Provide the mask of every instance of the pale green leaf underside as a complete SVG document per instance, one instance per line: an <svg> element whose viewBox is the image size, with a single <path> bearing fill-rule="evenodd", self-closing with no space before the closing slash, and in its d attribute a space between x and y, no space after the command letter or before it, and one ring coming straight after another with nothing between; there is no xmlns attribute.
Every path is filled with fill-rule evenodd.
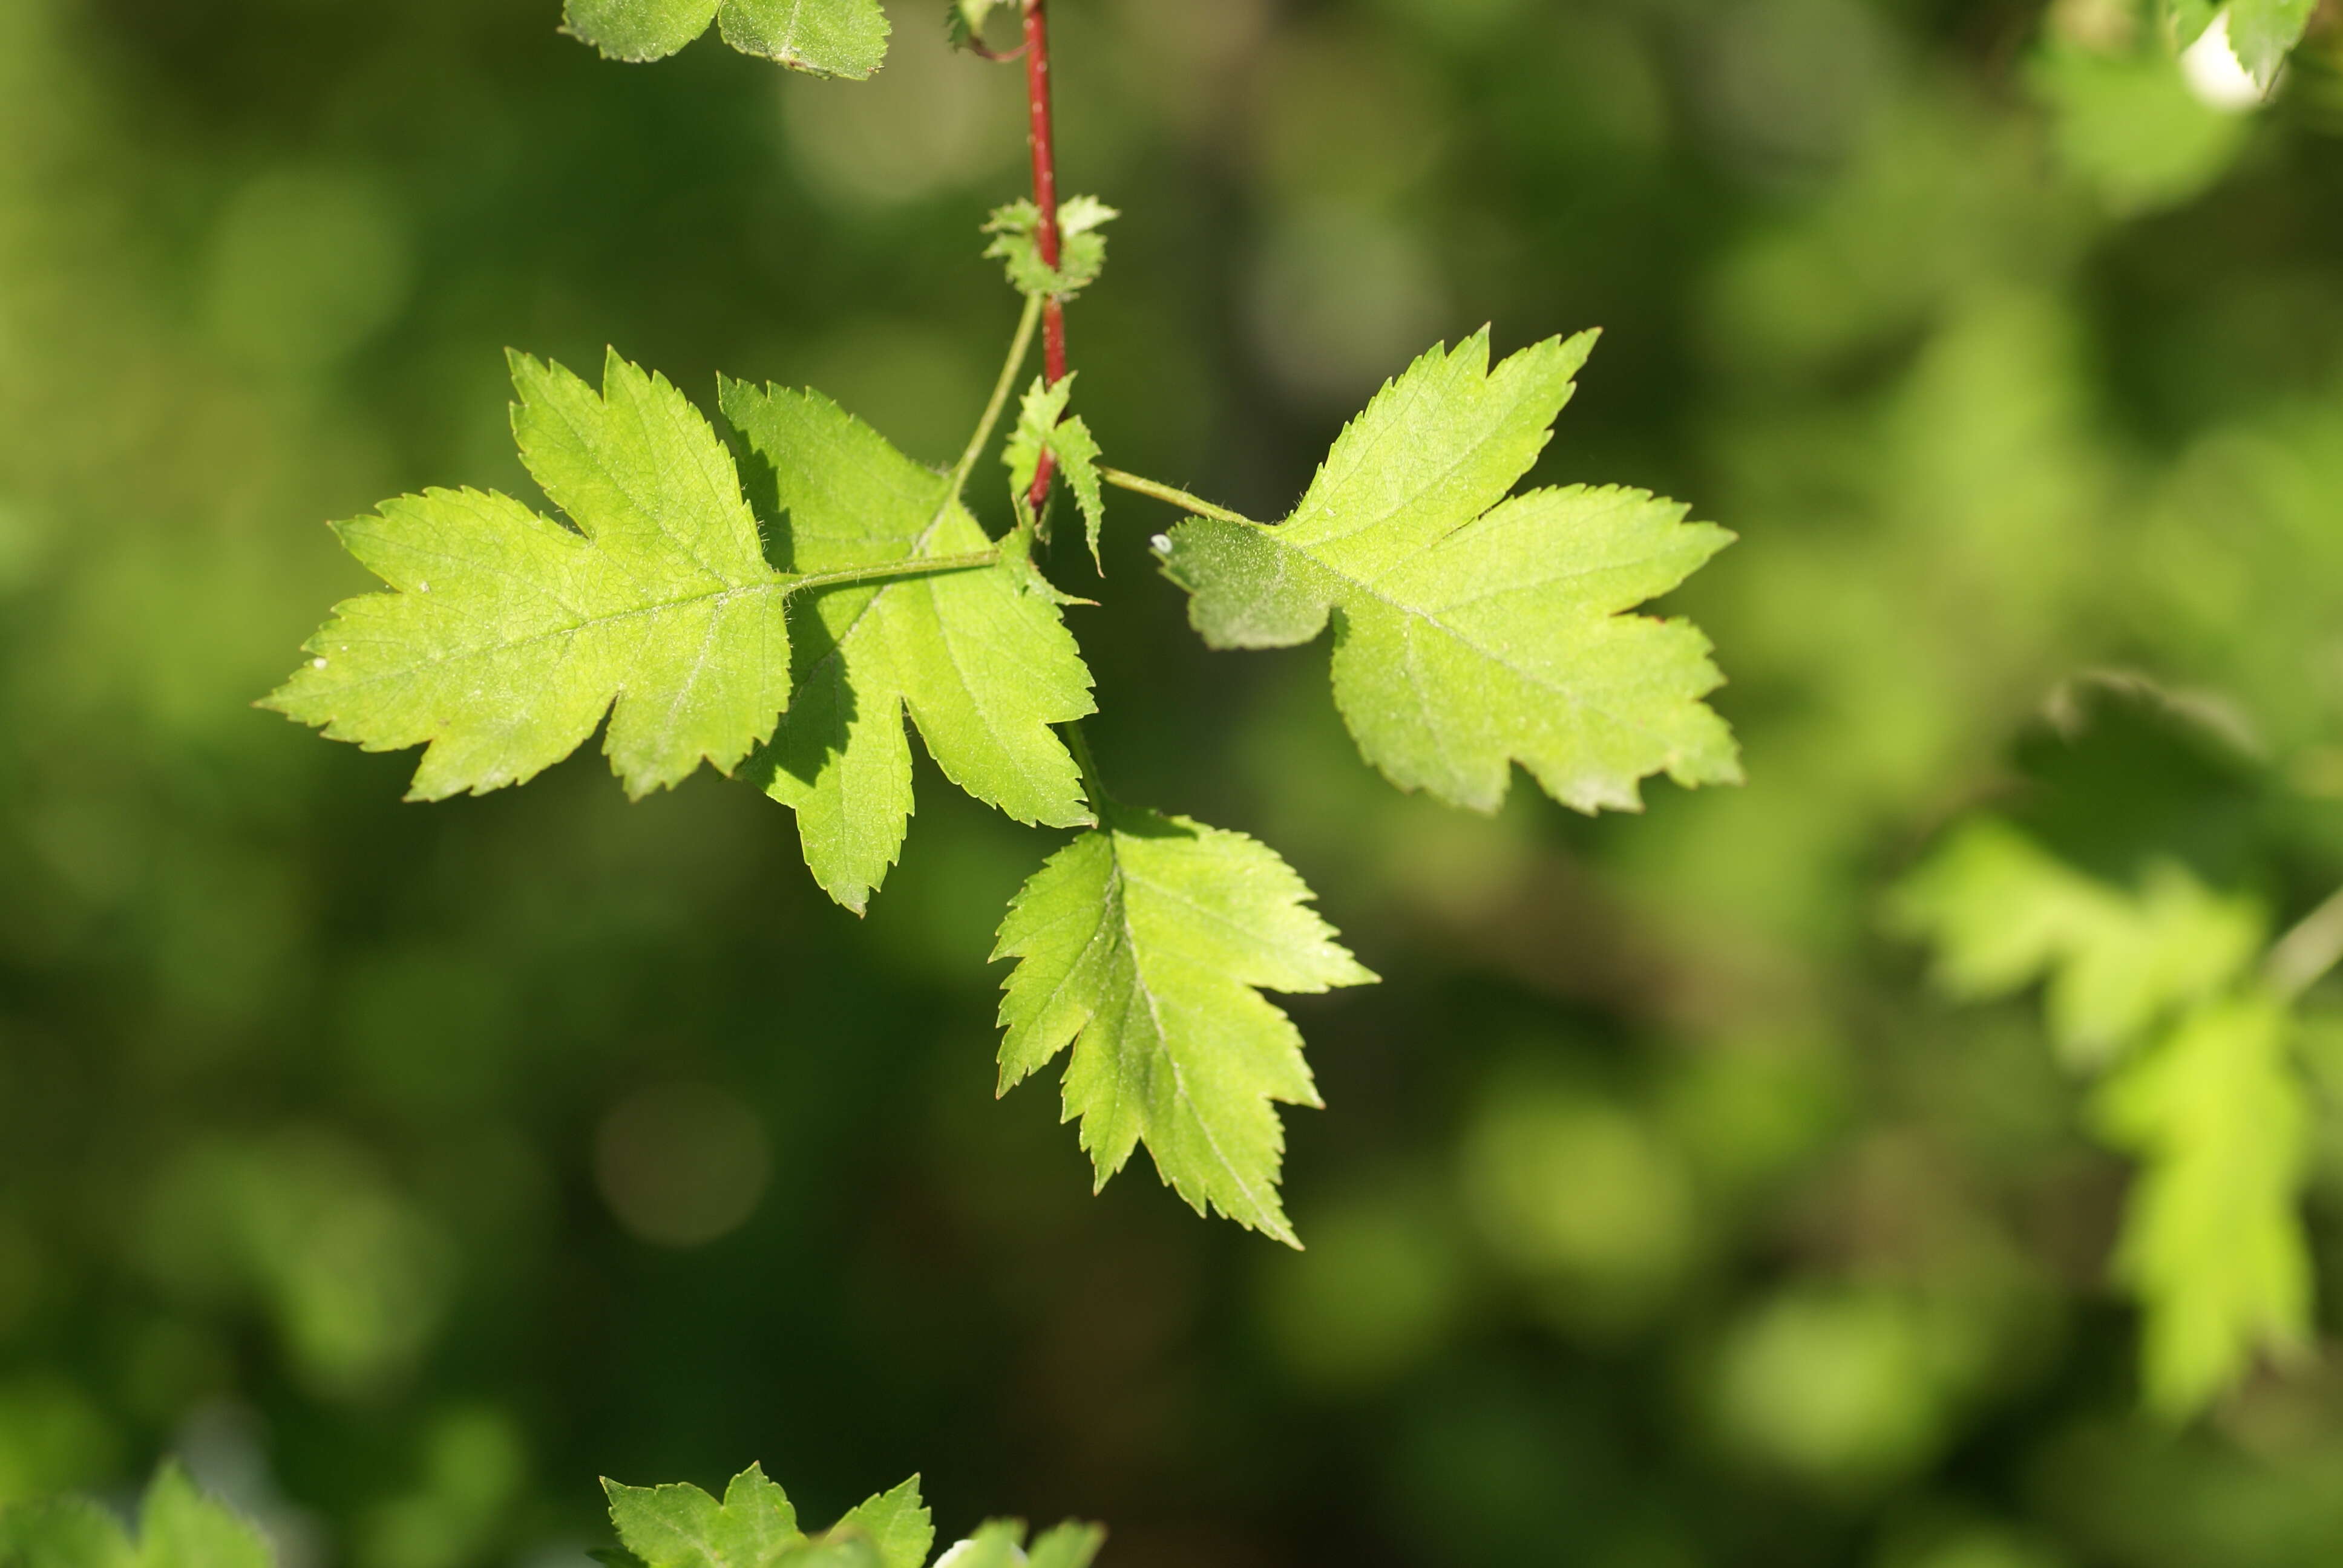
<svg viewBox="0 0 2343 1568"><path fill-rule="evenodd" d="M2305 1087L2288 1064L2290 1019L2276 999L2252 994L2210 1003L2185 1020L2167 1040L2127 1065L2104 1085L2093 1107L2104 1135L2142 1160L2118 1246L2115 1269L2144 1302L2146 1384L2150 1403L2177 1417L2193 1413L2250 1369L2258 1354L2291 1355L2308 1344L2313 1275L2298 1204L2308 1161L2310 1117Z"/></svg>
<svg viewBox="0 0 2343 1568"><path fill-rule="evenodd" d="M1485 811L1503 801L1513 760L1522 762L1554 799L1581 810L1640 808L1639 779L1663 770L1684 786L1739 781L1741 772L1729 729L1701 699L1721 683L1705 638L1688 623L1623 613L1680 583L1732 539L1722 528L1684 521L1685 508L1636 490L1573 487L1507 496L1544 447L1594 336L1536 345L1489 370L1486 329L1453 352L1436 347L1383 391L1341 436L1293 517L1275 528L1196 518L1171 531L1165 571L1192 594L1191 621L1213 648L1270 648L1309 642L1334 618L1333 694L1364 756L1397 785Z"/></svg>
<svg viewBox="0 0 2343 1568"><path fill-rule="evenodd" d="M913 805L910 754L902 719L907 712L943 772L969 793L1021 822L1077 827L1091 820L1073 759L1051 728L1092 712L1090 675L1056 606L1009 558L992 567L825 589L798 619L796 690L788 713L749 769L751 779L796 811L806 860L820 884L843 906L860 911L899 854ZM809 573L896 560L981 551L991 542L951 493L950 479L912 461L821 395L724 382L721 405L749 448L751 485L780 521L776 543L794 571Z"/></svg>
<svg viewBox="0 0 2343 1568"><path fill-rule="evenodd" d="M377 515L337 525L346 547L395 590L347 600L306 648L314 656L265 704L375 751L428 743L410 795L427 799L521 782L572 752L609 712L605 751L631 795L678 783L705 760L728 772L769 734L790 689L785 581L769 567L728 453L699 412L665 378L648 375L610 354L601 396L565 369L514 355L516 435L531 474L578 526L568 528L501 495L436 490L387 503Z"/></svg>
<svg viewBox="0 0 2343 1568"><path fill-rule="evenodd" d="M2176 1010L2218 993L2247 971L2264 943L2267 924L2253 900L2218 897L2177 864L2155 867L2136 894L2109 885L2066 866L2005 821L1986 818L1963 828L1901 885L1891 900L1890 918L1901 930L1935 947L1935 981L1948 994L1967 1001L2006 995L2047 978L2046 1011L2052 1036L2071 1065L2100 1066L2144 1038Z"/></svg>
<svg viewBox="0 0 2343 1568"><path fill-rule="evenodd" d="M865 79L883 63L890 25L877 0L566 0L565 28L610 58L636 62L657 60L676 53L717 23L726 42L738 50L818 75Z"/></svg>
<svg viewBox="0 0 2343 1568"><path fill-rule="evenodd" d="M783 1491L753 1465L731 1481L721 1502L689 1483L638 1489L605 1480L612 1520L624 1544L647 1568L922 1568L934 1535L930 1516L920 1497L917 1476L860 1504L820 1540L810 1540L799 1529L795 1510Z"/></svg>
<svg viewBox="0 0 2343 1568"><path fill-rule="evenodd" d="M136 1543L110 1513L78 1498L25 1503L0 1509L0 1568L271 1568L275 1553L250 1522L198 1492L176 1462L165 1464L148 1489L140 1510L139 1538Z"/></svg>
<svg viewBox="0 0 2343 1568"><path fill-rule="evenodd" d="M1284 1241L1294 1241L1276 1192L1284 1141L1274 1103L1319 1104L1296 1028L1254 988L1300 993L1373 981L1309 907L1309 889L1276 853L1244 835L1120 807L1106 811L1106 823L1054 855L1013 900L993 956L1020 960L1003 987L1001 1083L1003 1093L1071 1045L1062 1090L1065 1119L1078 1119L1101 1187L1143 1141L1167 1183L1201 1212L1210 1208Z"/></svg>

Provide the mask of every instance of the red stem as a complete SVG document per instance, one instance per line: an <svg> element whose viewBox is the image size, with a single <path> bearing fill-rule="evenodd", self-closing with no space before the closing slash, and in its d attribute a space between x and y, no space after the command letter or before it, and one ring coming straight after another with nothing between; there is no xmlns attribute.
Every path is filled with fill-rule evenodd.
<svg viewBox="0 0 2343 1568"><path fill-rule="evenodd" d="M1061 265L1061 239L1059 221L1048 35L1044 0L1023 0L1024 45L1029 102L1030 142L1033 172L1033 199L1041 214L1036 239L1041 261L1053 270ZM1053 386L1069 373L1063 304L1053 297L1045 302L1043 319L1045 368L1049 384ZM1027 500L1037 517L1048 498L1054 476L1054 458L1044 451Z"/></svg>

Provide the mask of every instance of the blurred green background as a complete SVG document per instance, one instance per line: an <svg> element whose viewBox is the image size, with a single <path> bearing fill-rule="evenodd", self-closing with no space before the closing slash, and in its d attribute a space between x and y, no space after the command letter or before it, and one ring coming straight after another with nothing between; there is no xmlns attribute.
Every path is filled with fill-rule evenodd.
<svg viewBox="0 0 2343 1568"><path fill-rule="evenodd" d="M1595 324L1608 330L1537 477L1639 483L1685 498L1743 540L1673 601L1715 637L1752 783L1587 822L1523 788L1488 821L1395 794L1362 766L1325 699L1323 650L1208 655L1144 549L1169 513L1117 501L1103 587L1060 550L1105 711L1092 736L1131 797L1259 834L1290 856L1383 987L1295 1003L1330 1110L1288 1115L1298 1255L1184 1211L1139 1161L1101 1198L1045 1084L993 1101L991 928L1054 839L983 813L929 770L905 862L859 923L805 877L787 813L714 776L631 808L590 751L523 789L426 808L399 803L413 758L362 755L254 709L333 600L368 585L320 524L430 483L528 489L504 427L508 344L591 370L607 341L712 406L715 373L817 384L930 460L958 449L1017 313L976 228L1023 180L1017 75L945 52L932 0L900 6L893 58L869 85L807 81L704 43L657 68L610 65L556 31L556 0L0 0L0 1503L70 1486L124 1495L166 1451L270 1524L291 1568L574 1568L603 1536L593 1479L717 1481L759 1458L818 1520L918 1469L949 1533L991 1511L1107 1519L1112 1568L1854 1565L1863 1568L2256 1568L2343 1562L2343 1369L2262 1374L2187 1429L2140 1413L2135 1312L2105 1282L2126 1170L2087 1140L2031 1001L1953 1009L1880 923L1883 890L1966 808L2017 802L2079 859L2114 872L2165 853L2292 918L2343 876L2343 28L2319 29L2268 107L2210 105L2111 0L1056 0L1065 184L1122 206L1110 271L1071 313L1082 404L1111 461L1276 517L1348 413L1427 343L1494 321L1500 349ZM2343 1101L2325 1097L2310 1214L2328 1325L2343 1296Z"/></svg>

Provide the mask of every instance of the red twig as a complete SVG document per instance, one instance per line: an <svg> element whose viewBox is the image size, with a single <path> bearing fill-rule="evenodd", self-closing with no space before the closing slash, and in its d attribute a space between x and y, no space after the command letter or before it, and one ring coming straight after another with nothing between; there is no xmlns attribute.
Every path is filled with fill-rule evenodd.
<svg viewBox="0 0 2343 1568"><path fill-rule="evenodd" d="M1055 270L1061 263L1061 237L1059 221L1048 37L1044 0L1023 0L1024 45L1029 101L1029 135L1033 173L1033 199L1041 214L1037 245L1042 263ZM1054 297L1045 303L1043 323L1045 368L1049 384L1055 385L1069 373L1063 304ZM1044 451L1027 500L1038 517L1049 496L1054 476L1054 458Z"/></svg>

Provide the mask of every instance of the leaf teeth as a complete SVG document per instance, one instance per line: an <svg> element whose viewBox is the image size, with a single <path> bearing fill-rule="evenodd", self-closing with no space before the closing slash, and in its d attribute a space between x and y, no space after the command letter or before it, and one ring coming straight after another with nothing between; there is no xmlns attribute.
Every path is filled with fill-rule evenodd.
<svg viewBox="0 0 2343 1568"><path fill-rule="evenodd" d="M835 901L860 912L899 857L914 800L906 714L948 779L1016 820L1067 827L1087 819L1076 767L1051 728L1091 712L1091 677L1050 593L1036 591L1036 574L1016 548L1003 547L988 568L809 594L799 614L801 657L790 707L748 769L751 779L795 811L809 868ZM785 525L789 559L809 573L990 548L990 540L952 497L950 478L920 466L824 397L727 383L723 408L771 491L759 490Z"/></svg>
<svg viewBox="0 0 2343 1568"><path fill-rule="evenodd" d="M1688 623L1626 613L1679 584L1715 551L1718 530L1684 521L1683 508L1635 492L1576 487L1508 495L1545 449L1596 334L1547 339L1492 367L1486 326L1453 348L1434 344L1344 427L1291 518L1277 528L1238 528L1199 518L1181 524L1156 545L1165 573L1192 595L1191 621L1213 648L1293 647L1337 621L1332 665L1335 701L1366 759L1396 785L1477 810L1496 809L1517 761L1557 800L1584 811L1640 809L1639 779L1662 772L1684 785L1736 781L1741 774L1730 729L1702 699L1720 683L1706 638Z"/></svg>
<svg viewBox="0 0 2343 1568"><path fill-rule="evenodd" d="M602 394L558 366L508 352L518 395L512 419L527 466L575 524L567 526L494 492L437 489L386 502L377 514L336 525L344 547L394 590L346 601L311 643L313 655L269 700L283 712L374 750L427 746L413 783L415 799L483 792L528 779L577 749L608 716L605 749L630 797L674 785L705 761L729 771L770 731L789 694L789 632L780 582L766 564L729 457L700 415L668 382L609 356Z"/></svg>
<svg viewBox="0 0 2343 1568"><path fill-rule="evenodd" d="M1310 890L1276 853L1243 835L1126 807L1053 856L1013 899L992 957L1019 960L1003 989L1002 1091L1071 1047L1061 1093L1066 1121L1077 1120L1101 1189L1143 1142L1165 1183L1200 1213L1213 1210L1286 1243L1298 1245L1276 1193L1285 1141L1274 1105L1320 1103L1296 1029L1260 991L1312 992L1374 981L1309 907Z"/></svg>

